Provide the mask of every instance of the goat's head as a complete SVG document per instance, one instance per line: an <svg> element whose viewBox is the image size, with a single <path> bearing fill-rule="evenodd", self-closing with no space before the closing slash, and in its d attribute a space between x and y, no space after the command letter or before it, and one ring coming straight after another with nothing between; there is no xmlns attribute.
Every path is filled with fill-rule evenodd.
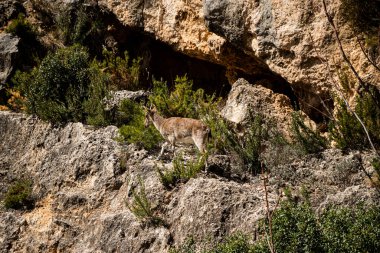
<svg viewBox="0 0 380 253"><path fill-rule="evenodd" d="M154 116L155 112L156 114L156 109L153 107L149 107L151 108L144 107L145 114L145 118L144 123L145 128L147 128L153 120Z"/></svg>

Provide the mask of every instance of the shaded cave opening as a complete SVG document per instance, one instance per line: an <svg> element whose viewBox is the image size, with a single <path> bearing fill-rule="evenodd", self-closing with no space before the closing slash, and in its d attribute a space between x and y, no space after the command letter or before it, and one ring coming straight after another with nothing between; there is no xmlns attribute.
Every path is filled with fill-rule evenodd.
<svg viewBox="0 0 380 253"><path fill-rule="evenodd" d="M182 76L186 75L188 79L193 81L193 88L196 89L200 88L204 89L207 94L213 94L224 97L227 95L231 88L226 75L226 67L203 60L188 56L174 50L168 45L153 38L147 33L132 29L124 28L123 32L119 32L113 35L118 44L118 52L121 53L127 50L131 58L141 58L140 79L141 86L147 89L151 89L153 79L166 81L169 86L173 86L177 76Z"/></svg>

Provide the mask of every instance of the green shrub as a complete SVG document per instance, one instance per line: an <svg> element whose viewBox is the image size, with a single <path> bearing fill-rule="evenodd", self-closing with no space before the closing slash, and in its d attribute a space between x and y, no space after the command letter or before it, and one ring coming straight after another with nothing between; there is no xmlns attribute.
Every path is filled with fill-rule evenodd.
<svg viewBox="0 0 380 253"><path fill-rule="evenodd" d="M138 181L138 186L136 191L136 189L132 189L132 197L133 197L132 201L128 201L126 198L125 203L128 209L139 219L146 222L154 224L159 224L163 221L162 220L154 214L154 211L151 202L148 198L145 189L145 185L142 179L139 176Z"/></svg>
<svg viewBox="0 0 380 253"><path fill-rule="evenodd" d="M178 248L173 248L172 246L169 250L169 253L196 253L196 244L195 240L191 237L192 238L188 238L184 244L179 246Z"/></svg>
<svg viewBox="0 0 380 253"><path fill-rule="evenodd" d="M253 253L255 252L252 244L248 242L248 237L240 233L238 233L224 239L224 241L216 245L213 249L204 251L206 253Z"/></svg>
<svg viewBox="0 0 380 253"><path fill-rule="evenodd" d="M203 89L198 89L195 91L192 89L193 83L190 79L189 81L186 75L181 77L177 76L175 80L174 90L170 91L168 86L166 82L161 81L153 80L153 92L149 99L151 103L155 106L160 114L165 117L176 117L197 118L201 118L203 112L209 107L218 102L214 96L206 96Z"/></svg>
<svg viewBox="0 0 380 253"><path fill-rule="evenodd" d="M38 115L41 119L56 123L64 123L70 121L79 122L85 122L87 120L91 123L99 125L103 125L107 123L104 117L104 112L102 99L107 96L108 92L107 87L107 76L102 72L96 64L91 64L88 52L85 48L78 45L58 50L57 52L48 54L43 60L38 68L34 68L30 73L24 72L17 72L13 81L23 93L27 99L26 107L28 112Z"/></svg>
<svg viewBox="0 0 380 253"><path fill-rule="evenodd" d="M362 126L353 114L348 109L344 101L338 99L338 108L335 121L330 124L329 129L332 140L336 141L339 148L346 149L363 149L371 147L367 137L367 136ZM373 88L371 91L372 95L367 92L363 92L362 96L357 98L356 103L355 111L366 127L373 142L377 148L380 143L380 109L375 100L379 95L377 89Z"/></svg>
<svg viewBox="0 0 380 253"><path fill-rule="evenodd" d="M156 128L152 124L148 127L144 126L145 113L141 105L129 99L126 99L122 101L119 109L120 117L124 118L125 124L119 128L119 133L122 141L125 141L129 143L135 143L142 146L147 149L152 149L159 146L158 145L163 139L161 135Z"/></svg>
<svg viewBox="0 0 380 253"><path fill-rule="evenodd" d="M16 19L12 20L10 24L5 30L7 32L26 40L35 40L36 38L36 33L34 29L30 23L25 19L25 14L21 13L20 12L18 16Z"/></svg>
<svg viewBox="0 0 380 253"><path fill-rule="evenodd" d="M351 252L355 253L364 252L378 252L380 248L380 208L376 207L366 207L361 206L354 208L347 208L331 209L325 212L321 218L321 222L323 241L323 245L325 249L325 252Z"/></svg>
<svg viewBox="0 0 380 253"><path fill-rule="evenodd" d="M316 153L321 151L327 148L327 141L320 134L320 133L311 129L305 125L304 120L300 113L296 112L292 114L292 118L291 131L294 141L294 143L303 153L307 154Z"/></svg>
<svg viewBox="0 0 380 253"><path fill-rule="evenodd" d="M352 207L336 207L325 210L321 215L317 215L310 205L309 201L302 201L298 202L291 198L281 203L281 207L272 213L272 227L275 252L301 252L330 253L349 252L358 253L364 252L373 253L378 252L380 245L380 210L379 206L365 207L361 205ZM226 237L223 241L212 246L211 249L200 246L200 244L193 240L188 242L184 245L172 250L173 253L200 252L226 252L230 253L235 252L270 253L267 241L267 236L269 236L268 222L261 223L259 240L251 243L246 235L237 233Z"/></svg>
<svg viewBox="0 0 380 253"><path fill-rule="evenodd" d="M311 208L310 204L306 202L306 203L297 204L291 201L283 203L283 204L279 210L276 211L273 217L272 224L274 246L275 246L277 252L322 252L321 234L315 214Z"/></svg>
<svg viewBox="0 0 380 253"><path fill-rule="evenodd" d="M95 7L95 9L93 6L84 4L85 1L81 0L74 3L68 4L66 8L62 9L56 17L55 22L56 27L59 33L60 38L64 44L69 46L74 44L78 44L85 45L92 49L100 50L102 43L100 43L106 29L106 28L101 19L100 15L101 11Z"/></svg>
<svg viewBox="0 0 380 253"><path fill-rule="evenodd" d="M234 125L223 118L217 113L217 110L208 110L209 114L205 119L206 124L210 127L212 135L212 142L213 148L224 153L237 156L241 159L246 170L251 173L256 174L261 172L261 159L262 149L265 141L269 139L268 123L264 121L262 115L251 115L243 133L239 133Z"/></svg>
<svg viewBox="0 0 380 253"><path fill-rule="evenodd" d="M108 125L115 122L115 120L105 109L104 99L108 99L110 97L108 85L110 82L110 78L108 74L101 71L100 67L97 61L93 60L88 69L88 73L89 81L87 95L83 102L83 107L86 114L86 123L92 125L99 126L103 126Z"/></svg>
<svg viewBox="0 0 380 253"><path fill-rule="evenodd" d="M185 161L182 154L181 154L174 157L173 162L173 169L168 171L162 171L158 168L156 169L158 173L161 183L167 188L173 188L176 184L180 182L184 183L188 181L190 178L194 178L203 168L204 170L206 159L207 161L207 156L199 154L195 160L189 160Z"/></svg>
<svg viewBox="0 0 380 253"><path fill-rule="evenodd" d="M28 209L32 208L34 203L33 199L31 195L32 191L32 182L29 180L20 179L22 180L17 180L15 183L10 186L4 198L4 205L6 208L17 209Z"/></svg>
<svg viewBox="0 0 380 253"><path fill-rule="evenodd" d="M371 164L373 168L376 173L376 181L375 186L379 188L380 186L380 159L378 158L374 158L371 163Z"/></svg>
<svg viewBox="0 0 380 253"><path fill-rule="evenodd" d="M189 238L184 244L179 246L176 248L172 247L169 251L171 253L193 253L197 252L208 253L252 253L267 252L265 251L260 251L259 245L255 246L249 242L248 236L241 233L237 233L227 237L221 242L217 243L213 243L213 245L209 246L199 249L197 249L197 242L193 238Z"/></svg>
<svg viewBox="0 0 380 253"><path fill-rule="evenodd" d="M365 208L361 205L349 208L343 207L337 207L331 208L323 212L320 217L312 209L309 202L297 202L293 200L288 200L282 203L281 208L275 211L272 216L272 223L273 239L276 252L369 252L377 252L380 246L380 208L375 206ZM259 241L257 246L266 248L264 252L269 252L269 248L264 241ZM267 232L269 228L265 228Z"/></svg>
<svg viewBox="0 0 380 253"><path fill-rule="evenodd" d="M133 59L131 60L127 51L124 52L124 57L117 56L114 52L103 49L103 60L101 63L101 68L105 70L109 74L111 79L112 89L118 90L122 89L131 90L136 90L141 89L139 80L140 72L140 66L141 58Z"/></svg>
<svg viewBox="0 0 380 253"><path fill-rule="evenodd" d="M21 61L17 63L16 68L21 68L21 65L26 66L35 66L39 62L39 58L44 55L45 51L40 43L37 38L37 32L35 28L27 21L24 13L19 13L18 17L12 21L8 27L6 27L5 31L19 37L21 39L18 47L20 55Z"/></svg>

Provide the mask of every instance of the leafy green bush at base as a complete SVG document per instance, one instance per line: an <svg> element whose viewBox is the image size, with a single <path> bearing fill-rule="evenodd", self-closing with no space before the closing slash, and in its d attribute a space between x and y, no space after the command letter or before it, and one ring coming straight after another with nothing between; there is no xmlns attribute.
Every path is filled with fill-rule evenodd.
<svg viewBox="0 0 380 253"><path fill-rule="evenodd" d="M379 252L380 246L380 208L376 207L372 207L368 208L364 207L359 207L355 209L348 208L334 209L327 210L321 218L321 223L323 242L325 252L351 252L355 253L364 252Z"/></svg>
<svg viewBox="0 0 380 253"><path fill-rule="evenodd" d="M282 203L281 207L272 214L272 227L275 252L282 253L294 252L337 253L344 253L348 252L361 253L365 252L372 253L379 252L380 246L380 207L376 206L368 207L361 206L349 207L337 207L328 209L318 216L307 201L298 203L293 200L289 200ZM180 246L171 250L172 253L185 253L195 252L212 253L221 252L236 253L240 252L261 253L270 253L267 241L269 235L268 224L262 224L259 241L252 242L247 235L237 233L229 236L221 242L209 247L200 248L195 240L188 241L185 245Z"/></svg>
<svg viewBox="0 0 380 253"><path fill-rule="evenodd" d="M343 207L335 207L324 211L320 217L312 210L308 202L301 203L297 203L293 201L287 201L282 204L281 208L274 213L272 222L273 226L273 238L276 252L369 252L377 252L380 248L380 208L376 206L370 207L357 206L349 208ZM267 246L266 252L270 252ZM265 243L260 244L265 245Z"/></svg>
<svg viewBox="0 0 380 253"><path fill-rule="evenodd" d="M30 209L33 205L33 200L31 196L32 190L32 182L28 180L19 180L10 186L4 198L4 205L6 208L17 209L21 209L25 208Z"/></svg>

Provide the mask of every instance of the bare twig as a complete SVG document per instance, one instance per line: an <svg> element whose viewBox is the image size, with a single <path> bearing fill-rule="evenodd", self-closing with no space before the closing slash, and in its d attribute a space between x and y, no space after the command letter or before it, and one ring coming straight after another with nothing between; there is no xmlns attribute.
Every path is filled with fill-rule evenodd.
<svg viewBox="0 0 380 253"><path fill-rule="evenodd" d="M263 178L263 183L265 194L266 213L268 221L269 235L266 232L267 237L266 237L269 248L271 253L275 253L274 243L273 241L272 222L272 215L269 206L268 195L267 184L268 176L266 172L264 172L264 166L263 164L261 165Z"/></svg>
<svg viewBox="0 0 380 253"><path fill-rule="evenodd" d="M366 53L364 48L360 41L359 37L356 35L355 34L358 43L361 49L361 50L367 59L376 70L380 72L380 69L373 60L372 61L367 53Z"/></svg>
<svg viewBox="0 0 380 253"><path fill-rule="evenodd" d="M348 59L343 49L339 36L338 32L331 16L328 14L326 5L325 0L322 0L323 5L325 13L326 16L328 20L334 31L335 36L336 38L343 58L349 66L351 70L354 74L358 80L360 85L361 86L368 92L369 92L371 96L373 96L369 89L368 85L365 83L363 81L351 63ZM363 122L357 114L350 106L348 102L345 98L342 91L340 89L339 90L332 77L333 85L335 85L339 94L339 95L344 102L349 111L352 113L361 125L373 150L376 154L376 155L380 157L380 155L374 145L367 129ZM331 74L330 68L328 66L329 74L332 78Z"/></svg>
<svg viewBox="0 0 380 253"><path fill-rule="evenodd" d="M338 43L339 48L341 53L344 60L349 66L351 70L354 74L358 80L360 85L361 86L366 90L368 90L368 88L366 84L361 78L358 73L355 69L350 61L347 56L343 48L341 41L339 37L339 33L334 23L333 19L329 14L327 10L327 6L326 5L325 0L322 0L324 11L328 21L332 28L333 28L335 37Z"/></svg>

